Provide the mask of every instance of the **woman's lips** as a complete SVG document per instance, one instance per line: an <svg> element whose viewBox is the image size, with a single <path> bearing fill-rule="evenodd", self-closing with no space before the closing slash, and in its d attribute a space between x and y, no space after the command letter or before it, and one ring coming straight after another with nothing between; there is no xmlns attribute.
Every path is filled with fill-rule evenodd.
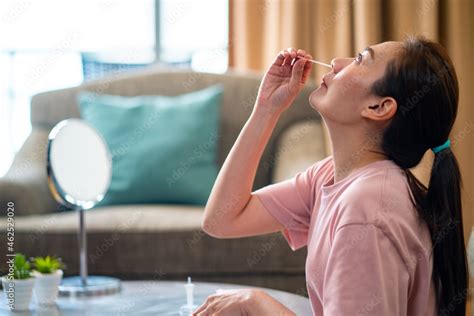
<svg viewBox="0 0 474 316"><path fill-rule="evenodd" d="M327 90L327 86L324 80L325 79L323 79L320 84L320 86L326 88Z"/></svg>
<svg viewBox="0 0 474 316"><path fill-rule="evenodd" d="M327 82L326 82L325 78L327 75L328 74L324 75L323 75L321 79L322 80L321 85L324 85L325 88L328 88Z"/></svg>

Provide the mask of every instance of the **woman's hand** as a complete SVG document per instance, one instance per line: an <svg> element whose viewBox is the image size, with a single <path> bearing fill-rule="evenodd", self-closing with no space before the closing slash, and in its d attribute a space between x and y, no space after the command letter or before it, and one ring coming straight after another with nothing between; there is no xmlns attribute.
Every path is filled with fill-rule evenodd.
<svg viewBox="0 0 474 316"><path fill-rule="evenodd" d="M243 315L255 315L255 305L256 293L254 289L223 290L219 289L215 294L208 296L205 302L194 311L192 315L194 316L213 315L234 315L238 316Z"/></svg>
<svg viewBox="0 0 474 316"><path fill-rule="evenodd" d="M261 112L267 112L280 114L288 108L302 89L307 81L312 68L312 63L307 61L307 59L312 59L311 55L307 54L304 50L300 49L288 48L290 49L281 51L274 62L267 71L260 86L254 111ZM293 63L291 62L296 59Z"/></svg>
<svg viewBox="0 0 474 316"><path fill-rule="evenodd" d="M210 315L217 316L237 316L246 315L250 316L254 315L258 316L265 315L288 315L295 316L295 314L262 290L256 289L238 289L226 290L218 289L215 294L209 296L204 303L195 310L192 315L195 316L206 316Z"/></svg>

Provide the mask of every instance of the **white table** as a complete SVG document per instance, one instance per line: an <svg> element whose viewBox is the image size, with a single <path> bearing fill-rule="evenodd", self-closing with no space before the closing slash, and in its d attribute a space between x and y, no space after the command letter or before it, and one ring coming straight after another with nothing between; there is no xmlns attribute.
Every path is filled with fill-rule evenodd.
<svg viewBox="0 0 474 316"><path fill-rule="evenodd" d="M47 316L74 315L108 315L179 315L179 307L186 303L186 296L184 286L185 282L167 281L122 281L122 292L116 294L105 296L86 298L70 298L62 297L58 298L56 306L48 309L37 307L34 301L30 306L30 310L26 312L19 312L11 313L7 307L4 293L1 293L0 315L10 315L14 316L25 315L42 315ZM312 315L309 298L286 292L264 288L260 288L293 311L299 316ZM215 293L219 289L258 288L253 286L230 284L199 282L194 282L194 304L201 305L208 296Z"/></svg>

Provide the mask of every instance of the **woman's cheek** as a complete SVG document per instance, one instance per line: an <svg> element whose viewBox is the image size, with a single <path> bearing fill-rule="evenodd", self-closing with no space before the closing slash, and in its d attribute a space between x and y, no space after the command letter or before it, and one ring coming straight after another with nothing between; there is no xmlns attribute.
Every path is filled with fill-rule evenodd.
<svg viewBox="0 0 474 316"><path fill-rule="evenodd" d="M346 68L334 76L333 81L337 86L337 89L340 95L346 97L354 98L358 95L361 90L361 88L365 88L364 83L364 78L367 78L367 74L361 71L357 71L353 68Z"/></svg>

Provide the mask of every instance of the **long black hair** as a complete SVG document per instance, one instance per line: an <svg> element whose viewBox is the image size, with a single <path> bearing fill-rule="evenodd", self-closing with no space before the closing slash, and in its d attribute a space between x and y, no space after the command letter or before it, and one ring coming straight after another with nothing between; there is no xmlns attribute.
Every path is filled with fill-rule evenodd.
<svg viewBox="0 0 474 316"><path fill-rule="evenodd" d="M419 181L409 169L418 165L426 151L431 148L442 145L448 138L457 114L459 91L457 77L453 64L444 47L437 43L418 36L404 39L400 53L388 63L384 76L372 85L372 92L379 96L391 96L397 101L398 107L392 120L383 132L381 146L386 155L405 171L414 199L414 203L420 219L426 222L431 234L432 243L433 271L432 277L436 295L438 315L465 315L468 284L467 262L463 230L461 196L461 177L457 161L450 147L435 154L428 188Z"/></svg>

